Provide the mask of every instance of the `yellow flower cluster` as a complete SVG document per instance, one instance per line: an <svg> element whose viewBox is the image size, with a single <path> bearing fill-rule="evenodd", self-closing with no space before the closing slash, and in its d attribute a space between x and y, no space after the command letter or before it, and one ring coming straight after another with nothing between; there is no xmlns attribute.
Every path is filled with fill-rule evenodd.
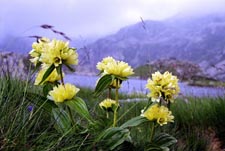
<svg viewBox="0 0 225 151"><path fill-rule="evenodd" d="M105 57L107 58L102 58L104 59L100 62L98 62L96 66L98 70L102 71L102 73L105 69L107 64L113 62L115 62L115 59L111 57Z"/></svg>
<svg viewBox="0 0 225 151"><path fill-rule="evenodd" d="M61 103L67 100L69 100L73 98L79 91L80 89L75 86L68 83L64 85L62 85L62 84L55 87L49 92L50 97L48 98L52 98L56 103Z"/></svg>
<svg viewBox="0 0 225 151"><path fill-rule="evenodd" d="M107 57L102 60L102 61L97 64L97 69L101 71L105 76L105 74L109 74L117 76L124 78L125 78L133 74L134 74L133 69L126 63L122 61L118 61L114 59L111 57Z"/></svg>
<svg viewBox="0 0 225 151"><path fill-rule="evenodd" d="M51 65L54 64L55 66L56 67L63 63L69 65L74 65L78 64L78 56L77 52L73 49L69 47L69 44L70 43L59 40L53 39L51 42L50 40L46 38L43 38L39 40L38 43L35 43L31 46L34 48L30 51L29 55L30 54L32 58L31 61L32 62L36 65L38 62L42 62L42 63Z"/></svg>
<svg viewBox="0 0 225 151"><path fill-rule="evenodd" d="M142 116L146 117L148 120L153 121L157 121L157 123L161 126L168 123L169 122L173 122L174 116L173 116L171 111L169 111L169 109L167 107L163 106L159 106L158 104L154 104L143 113Z"/></svg>
<svg viewBox="0 0 225 151"><path fill-rule="evenodd" d="M41 81L44 75L48 68L48 66L46 66L42 67L42 68L38 73L36 77L34 85L35 84L36 85L40 85L38 84L42 85L44 82L48 81L49 82L53 82L57 81L61 79L60 75L58 74L56 69L54 69L50 75L49 74L48 78L44 79L46 80L44 81L40 84Z"/></svg>
<svg viewBox="0 0 225 151"><path fill-rule="evenodd" d="M150 97L151 97L153 102L157 101L158 103L160 99L160 97L162 97L167 101L173 102L173 101L175 97L179 93L180 89L178 85L178 81L177 77L172 75L171 73L167 72L166 72L163 74L159 73L161 72L157 72L153 74L152 75L152 79L149 79L146 86L150 91L151 92L147 95Z"/></svg>
<svg viewBox="0 0 225 151"><path fill-rule="evenodd" d="M108 98L104 100L100 103L99 102L99 106L103 109L108 110L108 109L112 109L113 105L116 105L116 101Z"/></svg>
<svg viewBox="0 0 225 151"><path fill-rule="evenodd" d="M40 38L42 39L38 39L38 42L34 42L32 45L32 49L29 53L32 58L32 59L29 60L35 65L37 65L38 62L40 62L40 58L42 53L45 51L46 51L46 44L47 46L50 41L48 38Z"/></svg>

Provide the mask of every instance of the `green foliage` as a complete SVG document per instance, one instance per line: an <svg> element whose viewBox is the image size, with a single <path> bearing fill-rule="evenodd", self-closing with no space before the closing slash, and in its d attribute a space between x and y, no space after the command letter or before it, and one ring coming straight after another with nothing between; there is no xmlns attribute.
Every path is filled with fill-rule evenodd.
<svg viewBox="0 0 225 151"><path fill-rule="evenodd" d="M46 71L43 76L41 82L38 84L42 84L49 76L53 71L55 68L54 64L53 63ZM57 71L58 71L58 70L57 69Z"/></svg>
<svg viewBox="0 0 225 151"><path fill-rule="evenodd" d="M101 133L97 140L98 144L99 142L101 146L102 147L109 150L113 150L118 146L120 145L127 140L130 141L131 137L130 139L130 133L128 129L126 129L119 127L111 127L107 129Z"/></svg>
<svg viewBox="0 0 225 151"><path fill-rule="evenodd" d="M210 127L215 133L219 140L224 140L225 106L224 98L215 98L217 99L203 98L199 99L195 98L187 98L188 102L184 102L183 99L178 99L171 107L175 120L174 124L170 124L162 127L158 127L152 142L148 141L151 133L150 124L146 118L140 116L140 111L145 107L151 105L145 99L132 102L126 102L126 98L135 98L140 96L122 94L118 95L125 100L120 102L120 107L118 110L118 127L112 127L113 114L109 114L108 120L105 116L105 113L99 108L98 104L102 98L93 98L93 90L82 88L78 96L61 104L56 104L52 101L46 98L47 94L51 90L53 85L43 86L45 94L41 95L41 88L33 86L30 83L8 78L0 78L0 150L91 150L133 150L137 151L150 150L182 150L186 151L191 150L205 150L210 147L211 138L207 137L205 133ZM107 83L100 82L96 89L99 96L109 86L115 77L111 76L104 77ZM30 112L27 108L31 105L33 109Z"/></svg>
<svg viewBox="0 0 225 151"><path fill-rule="evenodd" d="M169 149L170 146L176 144L174 143L178 143L177 142L176 138L175 138L172 136L166 133L159 133L153 140L154 144L155 143L163 149L166 149L166 147L168 151Z"/></svg>
<svg viewBox="0 0 225 151"><path fill-rule="evenodd" d="M90 115L87 107L85 102L80 98L79 97L75 97L74 99L67 101L65 103L70 109L75 111L76 112L81 116L86 119L90 122L92 122L92 119Z"/></svg>
<svg viewBox="0 0 225 151"><path fill-rule="evenodd" d="M44 114L44 109L40 108L28 100L36 101L40 98L32 96L27 93L27 90L34 91L39 91L29 84L29 83L21 81L17 79L13 79L5 77L0 78L0 94L1 92L0 99L0 150L29 150L32 146L31 139L37 136L38 131L42 130L46 130L51 124L51 122L47 122L49 117L48 114ZM30 112L28 109L31 105L32 109ZM27 99L28 95L29 95L29 99ZM30 142L29 144L28 146L28 142Z"/></svg>
<svg viewBox="0 0 225 151"><path fill-rule="evenodd" d="M135 117L129 120L119 127L124 128L134 127L139 125L143 123L149 121L144 117L140 116L136 116L138 117Z"/></svg>
<svg viewBox="0 0 225 151"><path fill-rule="evenodd" d="M46 98L50 90L51 91L52 90L54 86L58 84L57 82L54 83L46 82L43 84L43 94Z"/></svg>
<svg viewBox="0 0 225 151"><path fill-rule="evenodd" d="M61 132L62 134L67 133L70 129L71 131L71 128L72 122L68 114L68 113L63 110L59 108L56 108L52 109L52 111L54 118L56 122L55 126L57 130Z"/></svg>
<svg viewBox="0 0 225 151"><path fill-rule="evenodd" d="M105 75L101 77L98 82L96 86L94 94L96 97L102 94L102 93L105 89L109 87L109 86L112 82L114 79L115 78L111 75Z"/></svg>
<svg viewBox="0 0 225 151"><path fill-rule="evenodd" d="M38 94L39 92L38 90L38 93L33 93L36 91L30 91L26 93L26 100L34 105L38 107L40 107L46 111L46 112L50 114L52 111L52 109L57 107L57 106L54 102L49 100L45 97Z"/></svg>

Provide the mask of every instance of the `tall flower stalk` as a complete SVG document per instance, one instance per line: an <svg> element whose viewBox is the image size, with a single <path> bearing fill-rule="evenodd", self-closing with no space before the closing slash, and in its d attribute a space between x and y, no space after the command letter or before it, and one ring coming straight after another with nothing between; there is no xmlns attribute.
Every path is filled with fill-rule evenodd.
<svg viewBox="0 0 225 151"><path fill-rule="evenodd" d="M146 86L150 91L151 92L147 95L150 97L151 105L145 109L141 115L142 116L146 117L149 121L152 121L150 135L150 142L152 142L155 133L155 129L157 125L163 126L169 122L173 122L174 117L169 109L170 109L170 104L174 102L174 98L178 95L179 91L178 81L177 77L168 72L166 72L163 74L159 73L161 72L157 72L153 74L152 73L152 78L148 80L148 84L147 82Z"/></svg>
<svg viewBox="0 0 225 151"><path fill-rule="evenodd" d="M70 71L74 71L73 66L78 64L78 55L75 48L69 48L69 43L64 41L55 39L51 40L47 38L42 38L35 42L32 46L33 49L29 53L31 57L30 61L36 66L36 69L39 69L41 66L41 69L37 75L35 82L35 85L43 85L43 90L45 98L46 96L50 100L54 101L58 108L52 108L52 112L57 124L58 124L58 128L62 132L67 132L71 130L71 126L76 128L76 123L73 116L73 111L75 111L92 124L92 119L85 103L82 99L76 96L80 89L73 85L69 83L64 83L64 79L63 66L67 67Z"/></svg>
<svg viewBox="0 0 225 151"><path fill-rule="evenodd" d="M114 89L115 89L115 103L116 101L115 107L113 111L113 127L116 127L117 125L117 117L119 106L119 89L123 81L127 80L129 76L133 74L134 73L132 68L126 63L122 61L115 60L114 58L110 57L105 57L107 58L103 58L103 59L101 62L97 63L97 69L101 71L100 72L101 77L98 82L95 89L95 93L97 96L101 94L104 90L108 89L108 97L111 98L111 90Z"/></svg>

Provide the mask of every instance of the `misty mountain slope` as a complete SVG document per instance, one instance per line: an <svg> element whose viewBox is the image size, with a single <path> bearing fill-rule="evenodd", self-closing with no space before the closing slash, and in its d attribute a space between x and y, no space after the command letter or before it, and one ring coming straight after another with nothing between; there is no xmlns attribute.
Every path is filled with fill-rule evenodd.
<svg viewBox="0 0 225 151"><path fill-rule="evenodd" d="M103 57L112 56L118 59L123 60L135 67L162 58L169 58L171 57L194 62L204 66L202 68L208 68L212 65L218 64L220 62L225 59L225 15L206 15L208 16L194 17L189 17L185 18L177 17L162 21L150 21L150 20L142 22L129 26L123 28L113 35L107 36L85 47L85 50L80 48L79 52L81 57L85 58L88 52L88 60L83 64L88 67L94 69L97 62L101 60Z"/></svg>

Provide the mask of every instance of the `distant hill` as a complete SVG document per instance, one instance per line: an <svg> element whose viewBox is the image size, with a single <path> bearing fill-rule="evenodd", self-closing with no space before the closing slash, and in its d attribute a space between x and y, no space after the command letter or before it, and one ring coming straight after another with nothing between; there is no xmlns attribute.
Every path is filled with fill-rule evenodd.
<svg viewBox="0 0 225 151"><path fill-rule="evenodd" d="M214 14L210 15L194 17L175 17L162 21L157 21L147 20L121 29L116 33L102 38L91 44L79 49L79 52L82 64L82 69L80 66L79 71L82 72L84 68L89 71L94 72L96 63L106 56L113 56L118 59L126 61L134 67L137 67L161 58L175 58L178 60L190 61L200 65L206 73L212 76L217 75L217 68L225 68L222 62L225 60L225 14ZM218 76L219 79L225 78L225 69Z"/></svg>

